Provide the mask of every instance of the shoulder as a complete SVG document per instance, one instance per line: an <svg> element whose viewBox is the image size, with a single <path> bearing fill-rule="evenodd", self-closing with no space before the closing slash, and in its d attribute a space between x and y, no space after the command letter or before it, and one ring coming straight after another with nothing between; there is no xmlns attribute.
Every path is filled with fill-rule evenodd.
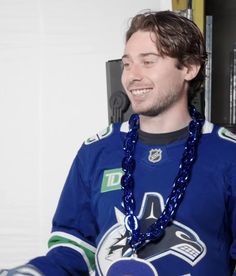
<svg viewBox="0 0 236 276"><path fill-rule="evenodd" d="M85 145L89 145L99 141L103 139L105 139L111 136L114 131L114 124L110 124L110 125L103 129L98 131L97 133L90 137L85 140L84 143Z"/></svg>
<svg viewBox="0 0 236 276"><path fill-rule="evenodd" d="M207 135L205 136L212 140L212 142L214 141L217 143L228 146L235 147L236 147L236 134L233 133L229 130L227 128L216 125L207 121L204 124L202 133L205 134L210 134L209 137Z"/></svg>
<svg viewBox="0 0 236 276"><path fill-rule="evenodd" d="M123 143L125 134L127 129L125 126L127 124L113 123L98 132L92 136L86 139L80 148L76 156L78 166L83 166L84 174L88 175L97 168L100 167L107 166L107 162L119 162L123 154Z"/></svg>
<svg viewBox="0 0 236 276"><path fill-rule="evenodd" d="M84 145L88 145L96 143L97 145L98 143L96 142L109 142L115 138L118 138L119 140L120 136L121 136L128 132L128 122L123 122L125 123L113 123L109 125L105 128L101 130L100 130L95 134L84 141Z"/></svg>
<svg viewBox="0 0 236 276"><path fill-rule="evenodd" d="M205 122L202 133L203 135L202 139L201 146L204 151L204 152L208 154L208 156L215 156L216 159L222 158L223 161L225 158L234 162L236 154L236 135L229 130L223 127L207 122Z"/></svg>
<svg viewBox="0 0 236 276"><path fill-rule="evenodd" d="M217 131L219 137L225 141L229 141L228 142L236 144L236 134L235 134L226 128L222 127L219 127Z"/></svg>

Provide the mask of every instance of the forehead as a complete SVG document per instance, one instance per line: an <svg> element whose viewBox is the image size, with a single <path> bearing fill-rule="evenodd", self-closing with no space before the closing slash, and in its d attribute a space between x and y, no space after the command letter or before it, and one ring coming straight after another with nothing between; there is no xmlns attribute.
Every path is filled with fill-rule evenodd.
<svg viewBox="0 0 236 276"><path fill-rule="evenodd" d="M126 43L124 50L124 54L127 55L137 55L141 53L149 52L153 52L158 54L158 51L156 45L156 38L154 33L146 31L138 31L134 33Z"/></svg>

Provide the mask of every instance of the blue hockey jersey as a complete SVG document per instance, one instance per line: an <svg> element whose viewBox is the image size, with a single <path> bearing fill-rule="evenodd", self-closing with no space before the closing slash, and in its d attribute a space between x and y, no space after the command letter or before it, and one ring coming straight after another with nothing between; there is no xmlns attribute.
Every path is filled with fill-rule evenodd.
<svg viewBox="0 0 236 276"><path fill-rule="evenodd" d="M90 138L83 144L75 158L64 187L53 221L52 231L47 255L33 259L29 263L35 266L46 275L106 275L110 267L129 252L129 248L124 223L124 211L121 205L122 193L120 182L122 175L121 162L124 156L123 143L125 135L128 130L128 123L110 125L107 129ZM166 229L164 237L159 241L148 244L138 252L138 258L154 272L149 275L168 276L200 276L228 276L233 274L236 257L236 136L227 130L205 121L198 149L197 159L193 167L191 179L182 202L173 221ZM157 144L148 145L139 140L135 149L136 168L134 174L135 181L134 194L136 204L135 211L140 221L142 232L158 218L164 208L165 202L172 189L173 182L177 174L184 149L185 139L165 145Z"/></svg>

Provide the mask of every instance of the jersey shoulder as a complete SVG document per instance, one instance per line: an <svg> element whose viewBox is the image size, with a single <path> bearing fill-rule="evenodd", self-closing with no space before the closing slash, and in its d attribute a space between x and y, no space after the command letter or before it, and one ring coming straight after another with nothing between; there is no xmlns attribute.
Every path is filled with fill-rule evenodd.
<svg viewBox="0 0 236 276"><path fill-rule="evenodd" d="M220 157L223 160L230 160L235 163L236 149L236 135L226 128L218 125L211 124L211 131L208 127L208 131L204 133L202 142L202 147L209 157L210 156L214 156L217 161Z"/></svg>
<svg viewBox="0 0 236 276"><path fill-rule="evenodd" d="M228 129L224 127L218 127L217 133L219 137L225 141L227 141L231 143L236 144L236 134L231 131Z"/></svg>
<svg viewBox="0 0 236 276"><path fill-rule="evenodd" d="M212 134L211 132L210 138L213 146L215 145L221 147L229 148L233 149L234 147L236 150L236 134L235 134L228 129L224 127L216 125L213 125Z"/></svg>
<svg viewBox="0 0 236 276"><path fill-rule="evenodd" d="M110 125L103 129L98 131L97 133L90 137L85 140L84 143L85 145L89 145L99 141L107 138L112 135L112 134L114 130L114 124L110 124Z"/></svg>
<svg viewBox="0 0 236 276"><path fill-rule="evenodd" d="M94 135L88 138L84 141L84 145L88 145L95 144L97 145L101 143L98 142L107 143L109 143L113 140L120 139L124 134L128 132L128 122L124 122L122 123L113 123L109 125L105 128L99 131Z"/></svg>

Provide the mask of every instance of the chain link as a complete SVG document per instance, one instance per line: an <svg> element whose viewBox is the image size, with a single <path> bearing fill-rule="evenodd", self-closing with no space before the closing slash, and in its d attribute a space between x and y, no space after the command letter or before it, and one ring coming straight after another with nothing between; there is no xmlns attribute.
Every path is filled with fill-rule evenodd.
<svg viewBox="0 0 236 276"><path fill-rule="evenodd" d="M129 244L133 251L136 251L149 242L155 240L159 240L164 235L165 229L175 215L179 206L183 199L185 191L190 180L192 167L197 155L197 150L198 144L201 134L202 127L204 122L199 112L191 104L189 110L192 120L189 125L189 135L185 145L183 155L179 166L179 170L173 184L172 190L168 198L167 198L165 207L159 218L149 227L145 233L140 233L139 220L134 214L135 206L135 201L133 192L134 186L134 180L133 175L136 163L134 157L136 144L138 140L139 118L138 114L134 114L130 117L129 124L129 131L126 136L123 147L125 156L122 161L122 167L124 174L121 179L121 185L123 192L122 203L125 213L125 226L129 234Z"/></svg>

